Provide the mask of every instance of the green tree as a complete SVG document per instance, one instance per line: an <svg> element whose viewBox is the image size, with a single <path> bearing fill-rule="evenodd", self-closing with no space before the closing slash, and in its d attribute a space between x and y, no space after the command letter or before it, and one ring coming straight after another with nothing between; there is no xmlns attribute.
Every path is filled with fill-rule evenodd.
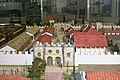
<svg viewBox="0 0 120 80"><path fill-rule="evenodd" d="M104 28L103 27L97 30L100 32L102 32L103 35L104 33Z"/></svg>
<svg viewBox="0 0 120 80"><path fill-rule="evenodd" d="M33 80L44 80L43 77L44 71L45 73L45 68L46 64L45 60L40 59L42 58L37 58L37 56L32 63L32 67L30 68L28 68L28 73L29 71L28 77L32 79Z"/></svg>
<svg viewBox="0 0 120 80"><path fill-rule="evenodd" d="M26 21L26 24L30 26L32 26L35 22L35 21L31 19L31 20Z"/></svg>
<svg viewBox="0 0 120 80"><path fill-rule="evenodd" d="M47 22L46 25L49 26L50 26L50 22Z"/></svg>
<svg viewBox="0 0 120 80"><path fill-rule="evenodd" d="M36 20L37 27L38 26L42 25L40 24L40 20Z"/></svg>

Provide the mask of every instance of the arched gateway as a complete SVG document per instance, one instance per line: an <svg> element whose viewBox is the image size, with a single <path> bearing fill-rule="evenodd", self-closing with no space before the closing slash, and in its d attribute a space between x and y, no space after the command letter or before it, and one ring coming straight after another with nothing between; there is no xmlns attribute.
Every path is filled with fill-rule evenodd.
<svg viewBox="0 0 120 80"><path fill-rule="evenodd" d="M53 58L49 56L47 59L47 64L48 66L52 66L53 64Z"/></svg>
<svg viewBox="0 0 120 80"><path fill-rule="evenodd" d="M61 66L61 58L60 57L56 57L55 60L55 65L60 66Z"/></svg>

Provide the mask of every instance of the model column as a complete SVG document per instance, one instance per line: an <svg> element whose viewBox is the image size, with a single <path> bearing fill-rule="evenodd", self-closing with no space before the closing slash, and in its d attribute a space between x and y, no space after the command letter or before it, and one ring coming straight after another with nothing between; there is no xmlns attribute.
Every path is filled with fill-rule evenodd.
<svg viewBox="0 0 120 80"><path fill-rule="evenodd" d="M90 16L90 0L87 0L87 19L89 22Z"/></svg>
<svg viewBox="0 0 120 80"><path fill-rule="evenodd" d="M118 17L118 10L119 4L119 0L112 0L111 5L112 3L112 8L111 17L116 18L114 17Z"/></svg>

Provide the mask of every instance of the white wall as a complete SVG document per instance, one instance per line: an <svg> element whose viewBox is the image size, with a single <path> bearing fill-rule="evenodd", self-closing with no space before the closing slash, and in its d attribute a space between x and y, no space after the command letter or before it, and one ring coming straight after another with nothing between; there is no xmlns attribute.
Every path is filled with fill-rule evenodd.
<svg viewBox="0 0 120 80"><path fill-rule="evenodd" d="M33 54L0 54L0 65L32 65L33 58Z"/></svg>
<svg viewBox="0 0 120 80"><path fill-rule="evenodd" d="M64 51L65 63L66 67L68 63L69 66L73 66L73 52L74 54L73 50L73 46L69 47L71 46L66 46L64 47ZM70 57L67 56L68 53L70 53Z"/></svg>
<svg viewBox="0 0 120 80"><path fill-rule="evenodd" d="M33 54L28 54L27 50L25 53L24 53L20 51L18 53L17 50L7 45L6 46L0 49L0 65L32 65L33 58Z"/></svg>
<svg viewBox="0 0 120 80"><path fill-rule="evenodd" d="M57 64L55 62L56 57L60 57L61 59L61 63L63 63L62 51L62 47L56 47L58 46L54 47L46 47L45 54L46 54L45 57L46 63L47 61L47 59L49 56L53 58L53 65ZM59 53L56 53L56 50L59 50ZM50 53L47 51L52 50L52 52Z"/></svg>
<svg viewBox="0 0 120 80"><path fill-rule="evenodd" d="M17 50L7 45L6 46L0 49L0 54L10 54L11 50L12 52L12 54L16 54L17 52Z"/></svg>
<svg viewBox="0 0 120 80"><path fill-rule="evenodd" d="M34 47L34 54L35 56L43 59L43 49L45 49L41 46L37 47ZM38 53L41 53L41 56L38 56Z"/></svg>
<svg viewBox="0 0 120 80"><path fill-rule="evenodd" d="M46 46L45 49L45 61L46 59L46 62L48 57L52 57L53 59L53 63L55 66L55 59L56 57L60 57L61 59L61 63L63 63L62 51L62 47L60 46ZM44 51L43 53L44 47L42 46L34 46L34 55L37 57L41 57L43 60L43 55ZM36 55L38 54L39 51L41 54L41 56ZM59 53L56 53L56 50L59 50ZM53 52L49 53L49 51L50 50Z"/></svg>
<svg viewBox="0 0 120 80"><path fill-rule="evenodd" d="M105 29L110 29L111 30L113 26L114 31L115 30L120 28L120 25L113 25L111 24L105 25L100 22L97 22L96 24L97 30L102 28L103 27Z"/></svg>
<svg viewBox="0 0 120 80"><path fill-rule="evenodd" d="M63 63L62 47L61 47L61 44L51 44L51 45L48 45L45 47L45 59L47 61L47 58L50 56L50 57L52 57L54 62L52 63L55 64L55 59L56 57L60 57L61 58L61 63ZM64 59L65 59L65 65L67 65L67 61L68 61L68 64L70 66L70 65L73 65L73 46L72 45L66 45L64 46L64 57L65 57ZM42 44L40 45L40 43L39 42L37 42L37 45L34 46L34 54L36 57L40 57L43 58L43 49L44 49L44 47L42 46ZM36 55L38 54L39 51L41 53L41 56ZM70 53L70 57L67 56L67 53ZM56 50L59 50L59 53L56 53ZM51 53L49 53L49 50L52 50L52 52ZM51 45L52 45L52 46Z"/></svg>
<svg viewBox="0 0 120 80"><path fill-rule="evenodd" d="M75 54L75 66L78 66L78 64L120 64L120 55L81 55Z"/></svg>
<svg viewBox="0 0 120 80"><path fill-rule="evenodd" d="M101 55L105 54L105 48L76 48L76 54L87 55Z"/></svg>

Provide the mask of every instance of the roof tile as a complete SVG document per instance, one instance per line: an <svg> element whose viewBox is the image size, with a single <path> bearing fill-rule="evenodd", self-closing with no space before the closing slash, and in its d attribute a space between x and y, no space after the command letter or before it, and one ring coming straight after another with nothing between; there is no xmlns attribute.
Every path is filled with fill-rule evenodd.
<svg viewBox="0 0 120 80"><path fill-rule="evenodd" d="M17 75L0 75L0 80L29 80L31 79L27 78Z"/></svg>
<svg viewBox="0 0 120 80"><path fill-rule="evenodd" d="M98 33L94 33L82 32L74 32L74 38L75 46L78 47L107 47L108 46L107 42L106 37L105 35L98 35Z"/></svg>
<svg viewBox="0 0 120 80"><path fill-rule="evenodd" d="M54 28L52 27L46 27L43 32L43 33L46 32L53 34L54 34Z"/></svg>
<svg viewBox="0 0 120 80"><path fill-rule="evenodd" d="M106 37L104 34L103 36L101 32L97 32L96 29L91 28L88 26L89 29L88 32L84 32L76 31L73 32L75 45L77 47L107 47L108 46L107 42Z"/></svg>
<svg viewBox="0 0 120 80"><path fill-rule="evenodd" d="M96 71L86 71L86 80L120 80L120 75L119 77L120 73L120 72L104 72L98 71L100 72Z"/></svg>
<svg viewBox="0 0 120 80"><path fill-rule="evenodd" d="M35 35L39 30L40 30L38 26L33 26L28 30L26 31L28 32Z"/></svg>
<svg viewBox="0 0 120 80"><path fill-rule="evenodd" d="M52 36L50 36L46 34L41 36L35 41L38 41L42 43L49 43L49 45L52 41Z"/></svg>
<svg viewBox="0 0 120 80"><path fill-rule="evenodd" d="M31 38L31 37L24 32L15 38L9 41L7 44L8 45L11 47L17 49L15 50L20 50L20 48L26 44Z"/></svg>

